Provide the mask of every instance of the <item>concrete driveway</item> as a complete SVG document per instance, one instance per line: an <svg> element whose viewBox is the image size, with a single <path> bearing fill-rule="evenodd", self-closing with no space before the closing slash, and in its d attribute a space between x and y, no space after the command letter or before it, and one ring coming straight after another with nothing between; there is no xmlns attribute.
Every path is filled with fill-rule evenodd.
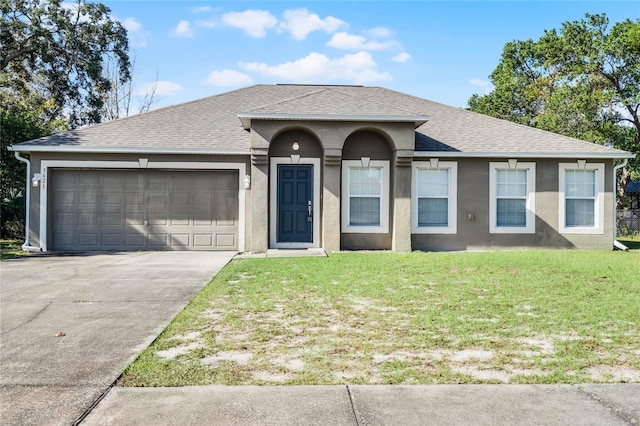
<svg viewBox="0 0 640 426"><path fill-rule="evenodd" d="M103 394L131 361L146 348L188 302L235 254L228 252L137 252L125 253L57 256L39 255L4 261L0 264L0 417L3 424L72 424Z"/></svg>

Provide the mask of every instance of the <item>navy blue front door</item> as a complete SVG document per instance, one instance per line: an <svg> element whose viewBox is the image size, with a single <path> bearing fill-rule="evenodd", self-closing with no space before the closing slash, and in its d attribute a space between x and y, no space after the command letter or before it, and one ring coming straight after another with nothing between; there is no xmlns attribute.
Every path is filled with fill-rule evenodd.
<svg viewBox="0 0 640 426"><path fill-rule="evenodd" d="M278 165L277 224L277 239L279 243L313 243L313 165Z"/></svg>

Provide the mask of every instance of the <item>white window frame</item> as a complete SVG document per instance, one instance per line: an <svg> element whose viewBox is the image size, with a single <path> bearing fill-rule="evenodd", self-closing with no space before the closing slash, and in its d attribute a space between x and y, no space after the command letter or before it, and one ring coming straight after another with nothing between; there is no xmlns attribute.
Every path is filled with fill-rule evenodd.
<svg viewBox="0 0 640 426"><path fill-rule="evenodd" d="M390 162L385 160L375 160L364 159L360 160L342 160L342 218L342 233L389 233L389 201L390 197L389 190L389 176ZM364 168L362 167L381 168L381 191L380 198L381 202L380 221L380 226L351 226L349 221L350 215L350 206L349 179L351 168Z"/></svg>
<svg viewBox="0 0 640 426"><path fill-rule="evenodd" d="M536 162L521 162L514 160L510 160L507 162L489 162L490 172L489 192L490 202L490 213L489 232L493 234L509 233L526 234L535 234L535 198L536 190L535 186L536 180ZM496 186L497 170L504 169L527 170L527 178L526 182L527 188L527 192L525 204L526 212L526 224L524 227L508 226L497 226L497 195Z"/></svg>
<svg viewBox="0 0 640 426"><path fill-rule="evenodd" d="M453 161L440 161L432 162L427 161L423 162L413 162L412 185L412 233L417 234L457 234L457 162ZM418 170L432 169L436 170L445 169L449 170L448 195L448 226L419 226L418 221L419 198L418 195Z"/></svg>
<svg viewBox="0 0 640 426"><path fill-rule="evenodd" d="M582 161L571 163L559 163L559 187L558 191L559 207L559 225L558 229L561 234L604 234L604 205L605 195L604 191L605 167L605 163L585 163ZM583 226L577 227L566 227L566 197L565 193L566 177L566 170L593 170L596 172L595 177L596 192L594 202L594 226L587 227Z"/></svg>

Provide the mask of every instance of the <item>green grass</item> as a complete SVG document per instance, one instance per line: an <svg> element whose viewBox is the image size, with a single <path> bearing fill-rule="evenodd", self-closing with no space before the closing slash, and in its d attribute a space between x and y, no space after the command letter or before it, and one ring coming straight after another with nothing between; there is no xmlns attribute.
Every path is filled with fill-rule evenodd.
<svg viewBox="0 0 640 426"><path fill-rule="evenodd" d="M0 240L0 260L11 259L23 256L29 253L24 251L21 248L21 240Z"/></svg>
<svg viewBox="0 0 640 426"><path fill-rule="evenodd" d="M630 249L633 250L640 250L640 233L637 233L633 235L621 236L616 239L619 241Z"/></svg>
<svg viewBox="0 0 640 426"><path fill-rule="evenodd" d="M243 259L234 260L185 308L151 346L126 370L119 384L126 386L172 386L214 384L344 384L535 383L640 382L640 279L640 253L579 251L519 251L474 253L336 253L327 258Z"/></svg>

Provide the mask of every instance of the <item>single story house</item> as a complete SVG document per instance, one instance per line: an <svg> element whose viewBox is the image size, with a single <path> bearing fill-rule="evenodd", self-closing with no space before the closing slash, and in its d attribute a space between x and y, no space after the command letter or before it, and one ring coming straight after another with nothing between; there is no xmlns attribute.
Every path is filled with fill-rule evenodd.
<svg viewBox="0 0 640 426"><path fill-rule="evenodd" d="M34 250L80 251L95 250L225 250L263 252L271 248L322 248L326 250L455 250L493 248L553 248L612 249L614 240L615 166L634 156L630 153L504 121L379 87L315 85L256 85L215 96L13 145L17 157L29 165L28 229L25 247Z"/></svg>

